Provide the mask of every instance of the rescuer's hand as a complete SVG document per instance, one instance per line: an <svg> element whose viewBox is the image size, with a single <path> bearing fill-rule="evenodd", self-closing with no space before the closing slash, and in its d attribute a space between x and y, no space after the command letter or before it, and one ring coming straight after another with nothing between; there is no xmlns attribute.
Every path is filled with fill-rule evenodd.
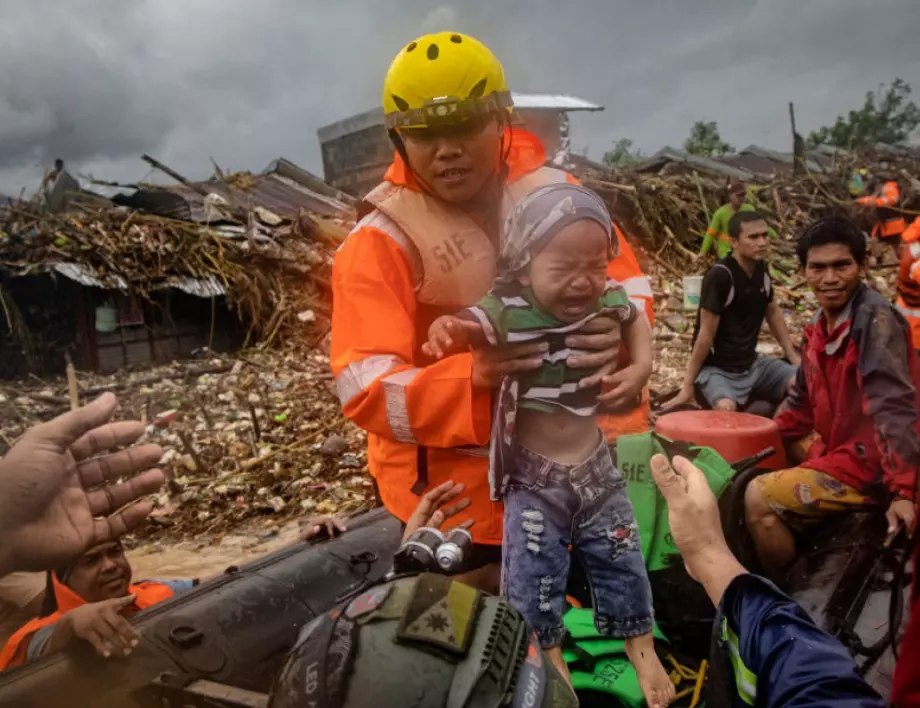
<svg viewBox="0 0 920 708"><path fill-rule="evenodd" d="M439 529L447 520L470 506L471 500L466 498L455 501L466 489L464 484L447 481L424 494L412 515L407 522L402 541L405 542L417 529L425 527ZM474 524L471 520L460 525L464 528L469 528Z"/></svg>
<svg viewBox="0 0 920 708"><path fill-rule="evenodd" d="M17 570L46 570L70 561L92 546L117 538L140 525L153 507L148 501L127 506L164 484L164 473L154 468L164 452L157 444L131 447L144 433L144 424L134 421L108 423L116 407L116 397L105 393L94 402L29 429L0 462L0 574Z"/></svg>
<svg viewBox="0 0 920 708"><path fill-rule="evenodd" d="M472 349L473 360L472 377L474 386L482 388L497 388L506 376L539 369L543 362L542 358L544 353L548 350L548 345L543 341L523 344L476 348Z"/></svg>
<svg viewBox="0 0 920 708"><path fill-rule="evenodd" d="M580 382L580 388L596 386L606 377L614 373L617 368L622 339L621 323L609 317L599 316L589 321L579 332L566 337L565 343L570 349L579 350L568 357L566 364L573 368L595 368L598 370Z"/></svg>
<svg viewBox="0 0 920 708"><path fill-rule="evenodd" d="M75 638L89 642L102 657L109 658L114 652L127 656L138 643L138 636L131 624L119 612L134 602L136 596L130 595L125 597L82 605L64 614L59 621L60 627L56 627L55 632L69 632Z"/></svg>

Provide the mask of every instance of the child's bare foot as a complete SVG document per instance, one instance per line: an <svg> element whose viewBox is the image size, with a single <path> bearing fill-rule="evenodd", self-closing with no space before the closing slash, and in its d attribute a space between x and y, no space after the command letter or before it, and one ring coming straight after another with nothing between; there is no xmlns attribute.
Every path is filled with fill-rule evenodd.
<svg viewBox="0 0 920 708"><path fill-rule="evenodd" d="M625 649L628 657L636 672L641 689L649 708L663 708L671 703L676 697L676 690L667 672L661 663L655 651L653 638L651 633L643 635L625 639Z"/></svg>
<svg viewBox="0 0 920 708"><path fill-rule="evenodd" d="M564 659L561 647L544 648L544 653L546 657L559 673L566 681L571 689L573 690L571 678L567 665Z"/></svg>

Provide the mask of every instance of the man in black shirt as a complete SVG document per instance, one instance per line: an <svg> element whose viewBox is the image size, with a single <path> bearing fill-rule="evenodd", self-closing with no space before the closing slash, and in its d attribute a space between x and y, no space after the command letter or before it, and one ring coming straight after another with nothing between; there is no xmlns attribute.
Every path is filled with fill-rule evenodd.
<svg viewBox="0 0 920 708"><path fill-rule="evenodd" d="M775 404L781 402L800 362L783 319L782 311L773 300L772 282L764 262L769 242L768 227L762 216L753 211L736 213L729 222L729 233L733 250L729 256L718 261L709 271L703 281L692 352L681 391L665 408L671 408L694 400L694 384L699 385L703 395L714 409L732 411L742 408L751 400L765 400ZM756 354L759 332L764 318L791 363Z"/></svg>

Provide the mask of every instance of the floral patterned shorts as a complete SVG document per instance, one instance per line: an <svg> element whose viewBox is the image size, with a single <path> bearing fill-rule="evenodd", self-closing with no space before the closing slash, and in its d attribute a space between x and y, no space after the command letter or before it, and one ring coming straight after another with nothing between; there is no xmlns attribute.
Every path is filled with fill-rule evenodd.
<svg viewBox="0 0 920 708"><path fill-rule="evenodd" d="M794 467L762 475L754 479L751 483L757 485L770 506L776 514L794 528L799 528L822 520L828 516L873 504L872 500L855 489L832 476L813 469L802 467Z"/></svg>

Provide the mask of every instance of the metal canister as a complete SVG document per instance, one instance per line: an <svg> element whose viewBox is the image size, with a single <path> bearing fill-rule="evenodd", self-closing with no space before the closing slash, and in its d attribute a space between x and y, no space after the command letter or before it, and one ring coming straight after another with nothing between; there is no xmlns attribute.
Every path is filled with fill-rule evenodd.
<svg viewBox="0 0 920 708"><path fill-rule="evenodd" d="M437 529L427 527L423 527L414 532L410 536L400 547L394 559L394 565L398 566L402 572L418 572L426 570L434 570L436 566L436 553L445 541L443 533Z"/></svg>
<svg viewBox="0 0 920 708"><path fill-rule="evenodd" d="M458 570L462 565L464 560L472 550L473 544L472 535L464 528L454 528L448 535L446 539L436 551L437 564L442 570L450 572Z"/></svg>

